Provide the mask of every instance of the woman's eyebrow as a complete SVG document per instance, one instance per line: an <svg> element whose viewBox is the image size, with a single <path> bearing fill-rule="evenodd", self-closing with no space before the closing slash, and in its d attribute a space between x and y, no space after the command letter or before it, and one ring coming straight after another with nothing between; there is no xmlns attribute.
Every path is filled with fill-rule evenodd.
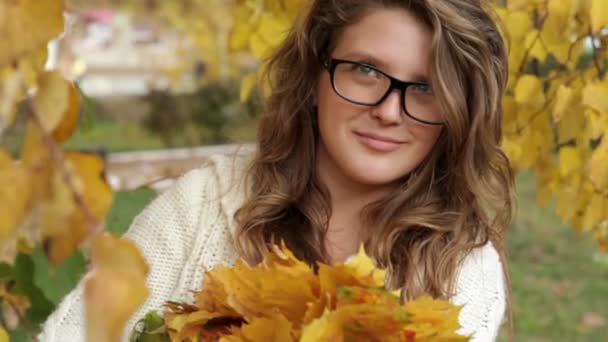
<svg viewBox="0 0 608 342"><path fill-rule="evenodd" d="M409 74L407 79L402 79L393 74L389 67L387 63L371 54L362 52L352 52L344 55L341 59L367 63L400 80L405 81L425 83L429 84L429 77L423 72L416 71Z"/></svg>

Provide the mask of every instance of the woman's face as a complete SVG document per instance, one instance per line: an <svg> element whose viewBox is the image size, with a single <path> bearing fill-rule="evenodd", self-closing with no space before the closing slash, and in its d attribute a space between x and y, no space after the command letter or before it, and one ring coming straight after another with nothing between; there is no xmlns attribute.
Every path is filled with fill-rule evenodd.
<svg viewBox="0 0 608 342"><path fill-rule="evenodd" d="M352 182L367 186L388 185L407 175L422 162L432 149L442 129L442 125L429 125L415 120L405 114L403 103L404 94L398 89L393 89L382 102L374 106L355 104L348 101L334 92L330 71L322 69L316 93L318 112L318 123L321 140L318 164L321 172L332 172ZM365 63L401 81L428 81L431 58L431 44L432 34L430 29L408 12L400 9L376 9L366 13L350 26L346 27L336 41L335 49L329 58ZM384 76L364 66L343 63L337 66L335 80L341 94L351 96L351 100L365 101L378 100L378 95L391 84ZM435 118L440 117L431 87L409 86L406 92L408 113L427 119L436 113Z"/></svg>

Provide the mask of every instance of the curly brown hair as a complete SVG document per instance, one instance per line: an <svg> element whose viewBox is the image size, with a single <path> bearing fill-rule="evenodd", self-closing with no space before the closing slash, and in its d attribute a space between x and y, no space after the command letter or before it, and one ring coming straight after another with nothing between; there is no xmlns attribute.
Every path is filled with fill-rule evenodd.
<svg viewBox="0 0 608 342"><path fill-rule="evenodd" d="M382 199L367 206L364 211L367 226L374 232L365 243L366 250L379 266L388 270L387 287L401 288L404 301L426 292L438 298L452 297L457 272L465 256L473 249L491 241L500 255L508 285L509 280L503 242L514 211L513 176L509 161L500 148L502 115L501 98L506 85L508 72L506 48L489 5L479 0L312 0L285 40L268 61L266 73L271 90L259 123L257 151L248 174L248 194L245 202L236 215L236 246L241 255L252 264L259 262L271 241L283 240L294 253L314 266L316 262L329 262L324 240L332 210L327 189L318 178L315 171L318 135L314 94L322 67L322 56L330 54L342 30L372 8L395 8L407 10L432 29L431 83L447 118L443 132L426 160L402 180L401 185Z"/></svg>

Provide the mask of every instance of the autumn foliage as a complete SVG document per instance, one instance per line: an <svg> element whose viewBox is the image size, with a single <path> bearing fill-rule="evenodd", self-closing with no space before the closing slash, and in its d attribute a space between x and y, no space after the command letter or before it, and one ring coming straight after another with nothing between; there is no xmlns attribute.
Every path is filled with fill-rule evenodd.
<svg viewBox="0 0 608 342"><path fill-rule="evenodd" d="M64 151L61 146L73 133L76 128L80 112L80 92L74 83L66 80L58 72L44 70L47 54L47 42L63 32L63 2L56 0L0 1L0 134L10 127L16 119L19 102L23 107L22 113L26 128L21 151L15 156L0 148L0 259L5 265L0 281L0 300L2 304L2 324L0 338L24 322L29 310L41 303L31 302L29 295L40 293L18 280L21 271L10 269L18 253L30 253L36 245L42 244L50 262L57 264L74 253L78 248L91 246L91 275L85 283L85 294L88 305L87 317L90 324L88 341L115 341L121 335L125 322L146 297L145 277L148 271L146 263L132 243L104 234L104 219L112 204L113 194L104 177L104 162L100 156L88 153ZM34 335L39 327L33 327L29 333Z"/></svg>
<svg viewBox="0 0 608 342"><path fill-rule="evenodd" d="M195 303L168 303L164 326L151 331L135 331L134 340L139 341L155 338L159 341L180 341L260 342L273 341L282 342L297 341L306 342L329 341L447 341L468 341L467 337L455 333L460 327L458 317L461 307L425 296L401 305L398 292L394 293L384 289L384 271L376 269L362 248L348 263L331 266L320 263L316 273L305 263L295 258L288 249L275 247L273 251L267 254L263 262L252 268L240 259L234 267L219 266L205 274L201 291L195 292Z"/></svg>

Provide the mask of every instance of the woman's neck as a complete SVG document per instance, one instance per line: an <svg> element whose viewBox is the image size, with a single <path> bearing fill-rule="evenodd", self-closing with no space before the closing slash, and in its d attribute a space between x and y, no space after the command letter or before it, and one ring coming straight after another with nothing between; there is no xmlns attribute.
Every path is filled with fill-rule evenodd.
<svg viewBox="0 0 608 342"><path fill-rule="evenodd" d="M358 183L345 175L330 159L323 149L320 149L317 159L317 173L320 180L327 188L330 195L331 213L326 239L326 246L332 263L341 262L357 252L359 246L366 240L367 234L361 214L365 206L381 198L390 190L390 186L381 186Z"/></svg>

